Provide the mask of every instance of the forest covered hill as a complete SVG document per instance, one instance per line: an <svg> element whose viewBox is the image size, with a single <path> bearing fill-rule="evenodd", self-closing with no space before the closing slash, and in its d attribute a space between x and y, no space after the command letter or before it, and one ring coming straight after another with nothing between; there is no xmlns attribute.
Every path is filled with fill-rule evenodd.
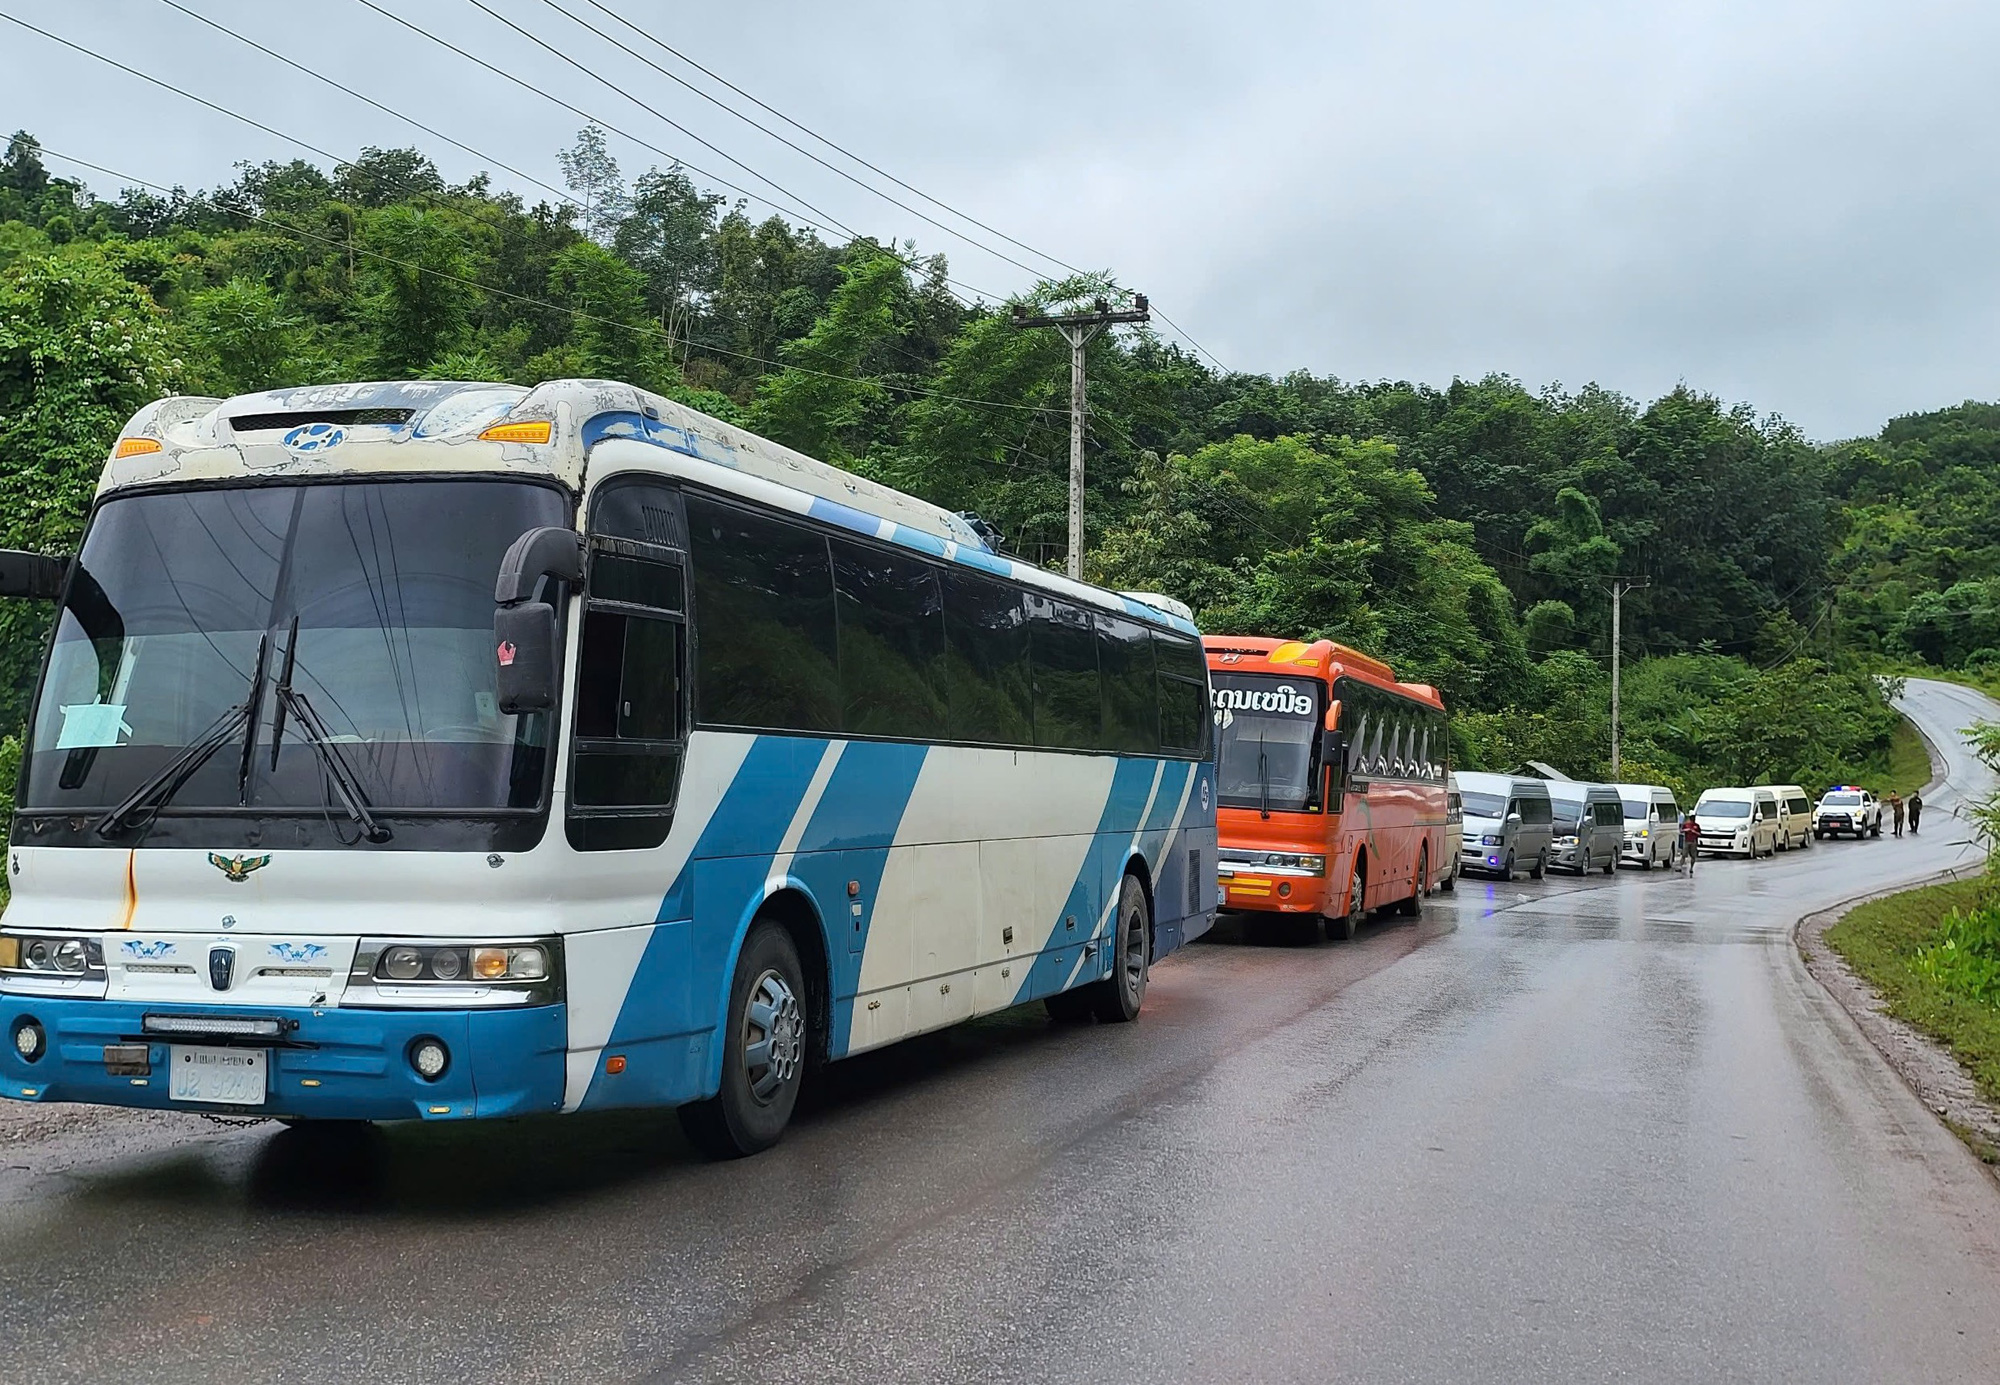
<svg viewBox="0 0 2000 1385"><path fill-rule="evenodd" d="M1820 445L1780 419L1685 387L1643 404L1597 386L1534 389L1501 375L1440 385L1237 373L1148 329L1104 335L1091 348L1087 576L1182 596L1210 629L1338 639L1390 659L1403 676L1440 685L1457 714L1460 764L1499 766L1532 754L1589 777L1608 768L1609 576L1645 579L1624 601L1626 774L1677 785L1887 774L1896 722L1870 673L1891 663L1976 671L2000 661L2000 406L1973 403L1889 422L1877 437ZM1006 307L963 293L942 257L863 239L834 245L775 216L759 221L671 167L624 180L595 130L561 155L572 199L531 205L478 179L452 187L420 151L367 149L331 171L303 162L240 165L235 183L204 193L127 188L108 199L51 170L31 135L15 134L0 165L0 544L62 552L73 546L109 442L137 406L168 391L227 395L281 384L410 376L530 382L567 375L624 378L995 525L1020 555L1053 565L1064 551L1068 350L1056 333L1012 328ZM0 614L0 730L20 726L48 613L18 605ZM1041 307L1124 294L1110 273L1042 284L1020 301Z"/></svg>

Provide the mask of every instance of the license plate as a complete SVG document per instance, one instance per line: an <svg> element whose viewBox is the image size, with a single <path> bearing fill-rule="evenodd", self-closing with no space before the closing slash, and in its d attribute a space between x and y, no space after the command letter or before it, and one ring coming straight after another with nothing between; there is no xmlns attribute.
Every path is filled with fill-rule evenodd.
<svg viewBox="0 0 2000 1385"><path fill-rule="evenodd" d="M170 1049L170 1071L169 1096L173 1100L240 1105L263 1105L267 1092L267 1050L173 1045Z"/></svg>

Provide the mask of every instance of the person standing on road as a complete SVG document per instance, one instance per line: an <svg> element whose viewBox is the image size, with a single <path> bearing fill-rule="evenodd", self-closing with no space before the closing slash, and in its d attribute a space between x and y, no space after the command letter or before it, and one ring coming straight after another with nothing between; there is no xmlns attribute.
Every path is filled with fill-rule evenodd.
<svg viewBox="0 0 2000 1385"><path fill-rule="evenodd" d="M1686 870L1690 878L1694 872L1699 852L1699 828L1693 813L1683 814L1680 830L1682 853L1686 863Z"/></svg>
<svg viewBox="0 0 2000 1385"><path fill-rule="evenodd" d="M1916 835L1918 831L1921 812L1923 805L1920 790L1914 790L1907 801L1908 820L1911 834Z"/></svg>
<svg viewBox="0 0 2000 1385"><path fill-rule="evenodd" d="M1904 803L1899 793L1892 791L1888 797L1888 804L1892 812L1893 836L1899 839L1903 834L1905 811Z"/></svg>

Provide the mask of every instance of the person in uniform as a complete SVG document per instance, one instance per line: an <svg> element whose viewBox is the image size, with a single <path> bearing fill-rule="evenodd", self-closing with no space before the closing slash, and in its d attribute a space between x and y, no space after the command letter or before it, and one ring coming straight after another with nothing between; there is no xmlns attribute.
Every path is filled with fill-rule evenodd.
<svg viewBox="0 0 2000 1385"><path fill-rule="evenodd" d="M1888 796L1887 801L1892 813L1893 836L1899 838L1903 835L1905 812L1904 802L1899 793L1892 791Z"/></svg>
<svg viewBox="0 0 2000 1385"><path fill-rule="evenodd" d="M1920 789L1912 792L1907 802L1907 808L1909 825L1912 835L1917 834L1923 804Z"/></svg>

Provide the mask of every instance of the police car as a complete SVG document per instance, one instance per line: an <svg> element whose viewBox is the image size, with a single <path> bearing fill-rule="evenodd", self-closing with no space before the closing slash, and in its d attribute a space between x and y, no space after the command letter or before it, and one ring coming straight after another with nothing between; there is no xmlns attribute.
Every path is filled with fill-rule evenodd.
<svg viewBox="0 0 2000 1385"><path fill-rule="evenodd" d="M1836 786L1828 791L1816 805L1813 816L1813 834L1816 839L1848 834L1858 837L1870 836L1879 837L1881 832L1882 804L1872 793L1858 786Z"/></svg>

